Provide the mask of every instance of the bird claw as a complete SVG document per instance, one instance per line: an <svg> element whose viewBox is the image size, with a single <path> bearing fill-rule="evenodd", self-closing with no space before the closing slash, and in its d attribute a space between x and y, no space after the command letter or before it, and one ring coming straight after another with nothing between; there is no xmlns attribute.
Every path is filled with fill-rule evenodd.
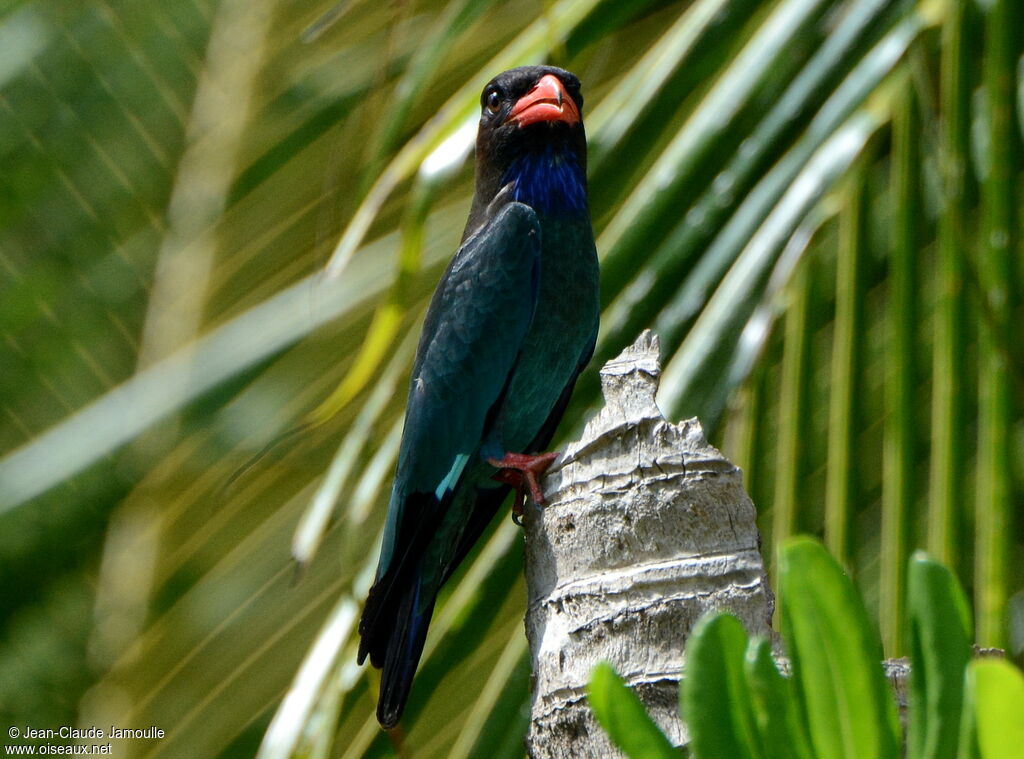
<svg viewBox="0 0 1024 759"><path fill-rule="evenodd" d="M522 518L524 513L525 499L525 495L517 492L516 497L511 510L511 519L516 526L522 527L523 523Z"/></svg>
<svg viewBox="0 0 1024 759"><path fill-rule="evenodd" d="M493 480L515 487L517 492L512 511L512 519L517 525L521 525L521 518L524 512L527 492L536 504L544 505L543 492L539 485L538 476L544 473L558 456L558 451L538 455L507 453L502 459L490 458L486 461L499 470L492 476Z"/></svg>

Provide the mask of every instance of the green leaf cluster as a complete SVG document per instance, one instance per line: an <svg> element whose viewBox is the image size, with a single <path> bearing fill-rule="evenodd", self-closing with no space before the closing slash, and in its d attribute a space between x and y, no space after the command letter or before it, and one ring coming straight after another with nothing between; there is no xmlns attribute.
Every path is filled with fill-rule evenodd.
<svg viewBox="0 0 1024 759"><path fill-rule="evenodd" d="M739 620L726 613L711 613L699 621L687 643L684 680L681 685L681 716L689 731L688 752L696 759L853 759L864 757L923 759L1007 759L1024 756L1024 674L1007 661L998 658L972 659L970 616L963 591L950 571L920 552L908 564L908 619L910 662L908 725L904 744L893 695L882 665L880 642L851 580L819 542L796 537L781 548L780 589L782 636L789 660L783 677L767 639L749 639ZM590 685L590 706L611 739L630 759L679 756L611 666L605 663L595 669Z"/></svg>

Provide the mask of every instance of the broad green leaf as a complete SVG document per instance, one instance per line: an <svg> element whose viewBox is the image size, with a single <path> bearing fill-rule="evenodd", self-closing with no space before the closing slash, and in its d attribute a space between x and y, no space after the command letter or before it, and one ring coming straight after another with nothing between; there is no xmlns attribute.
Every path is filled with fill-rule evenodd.
<svg viewBox="0 0 1024 759"><path fill-rule="evenodd" d="M978 745L981 759L1024 759L1024 674L1010 663L999 659L983 659L970 662L967 671L967 682L973 696Z"/></svg>
<svg viewBox="0 0 1024 759"><path fill-rule="evenodd" d="M948 569L919 552L910 559L908 576L908 601L911 662L907 756L911 759L938 759L956 756L963 695L964 670L971 656L971 621L967 602L957 580Z"/></svg>
<svg viewBox="0 0 1024 759"><path fill-rule="evenodd" d="M642 703L609 663L603 661L594 668L588 688L589 702L595 716L614 744L624 751L630 759L678 759L679 751L672 745L646 712Z"/></svg>
<svg viewBox="0 0 1024 759"><path fill-rule="evenodd" d="M780 553L779 590L783 636L792 662L794 683L815 755L820 759L856 759L867 756L888 759L898 756L898 726L894 702L883 673L881 647L854 584L819 543L809 538L796 538L783 545Z"/></svg>
<svg viewBox="0 0 1024 759"><path fill-rule="evenodd" d="M963 705L959 730L957 753L957 759L981 759L977 738L976 707L975 695L968 675L970 670L966 669L964 674L963 693Z"/></svg>
<svg viewBox="0 0 1024 759"><path fill-rule="evenodd" d="M812 757L791 682L779 672L774 659L770 642L763 638L754 638L748 645L745 660L745 673L755 720L759 735L764 757L768 759L808 759Z"/></svg>
<svg viewBox="0 0 1024 759"><path fill-rule="evenodd" d="M686 647L682 702L684 720L689 730L691 751L697 759L759 759L765 756L761 748L750 694L744 676L744 653L747 647L747 635L741 623L731 615L722 613L706 616L697 623Z"/></svg>

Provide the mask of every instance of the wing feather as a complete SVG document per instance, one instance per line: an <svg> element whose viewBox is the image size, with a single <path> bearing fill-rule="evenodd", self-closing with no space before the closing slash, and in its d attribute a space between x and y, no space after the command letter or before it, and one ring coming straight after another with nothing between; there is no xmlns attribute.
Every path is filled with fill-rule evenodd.
<svg viewBox="0 0 1024 759"><path fill-rule="evenodd" d="M534 314L540 261L540 228L535 212L528 207L515 202L504 205L488 224L462 246L447 269L428 310L413 370L402 441L378 574L382 576L395 556L400 555L422 523L437 523L439 509L482 440L489 411L503 392ZM407 513L406 504L413 493L437 495L426 502L413 498L421 513Z"/></svg>

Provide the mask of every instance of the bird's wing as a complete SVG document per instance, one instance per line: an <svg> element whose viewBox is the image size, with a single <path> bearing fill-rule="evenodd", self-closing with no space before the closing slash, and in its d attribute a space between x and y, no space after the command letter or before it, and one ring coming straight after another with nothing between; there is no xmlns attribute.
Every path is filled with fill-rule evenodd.
<svg viewBox="0 0 1024 759"><path fill-rule="evenodd" d="M445 274L428 310L414 366L396 477L386 523L378 580L416 543L429 538L467 465L475 455L484 435L490 412L503 394L530 325L536 305L540 260L540 226L533 209L518 203L506 203L460 248Z"/></svg>
<svg viewBox="0 0 1024 759"><path fill-rule="evenodd" d="M508 485L497 488L482 488L478 489L471 515L450 563L446 568L441 584L445 583L475 544L490 523L509 490ZM575 370L535 438L524 452L529 453L539 453L548 447L565 412L579 376L591 360L596 343L597 327L596 322L594 331L583 352Z"/></svg>
<svg viewBox="0 0 1024 759"><path fill-rule="evenodd" d="M580 375L589 363L593 355L596 344L597 332L597 324L595 319L593 333L582 353L574 371L537 435L531 443L528 451L533 452L538 452L544 449L549 445L560 422L565 413L577 381Z"/></svg>

